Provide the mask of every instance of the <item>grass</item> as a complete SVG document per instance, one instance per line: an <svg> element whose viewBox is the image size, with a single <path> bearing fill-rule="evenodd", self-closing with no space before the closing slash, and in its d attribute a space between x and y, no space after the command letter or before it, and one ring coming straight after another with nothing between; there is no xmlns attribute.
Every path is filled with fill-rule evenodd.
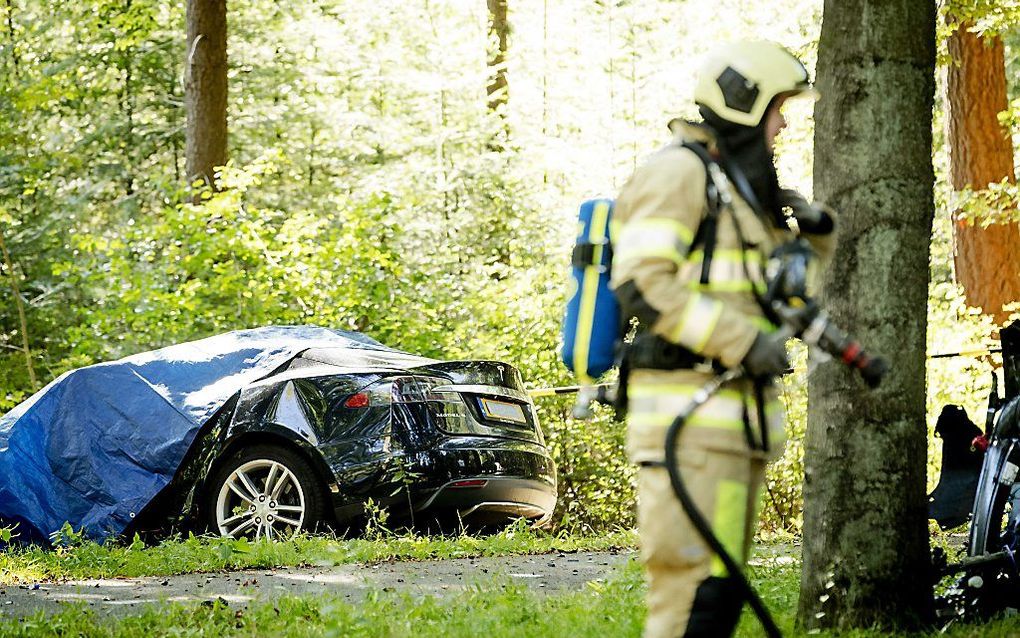
<svg viewBox="0 0 1020 638"><path fill-rule="evenodd" d="M299 597L292 596L242 609L221 602L188 605L170 604L115 620L80 606L49 616L40 614L17 621L0 621L0 637L93 636L97 637L184 636L219 638L244 636L388 638L410 636L474 637L481 636L591 638L608 636L639 637L644 615L644 587L636 560L620 569L604 582L592 582L583 591L543 595L499 577L480 581L466 591L444 597L417 597L391 592L377 592L355 605L331 596ZM800 565L767 560L753 569L753 578L786 636L803 636L794 626L793 611L795 607ZM979 625L955 627L945 634L951 638L1004 637L1020 634L1020 619L1004 619ZM756 620L746 611L737 633L742 638L756 638L762 634ZM850 638L879 638L889 633L863 630L838 634Z"/></svg>
<svg viewBox="0 0 1020 638"><path fill-rule="evenodd" d="M558 552L599 551L636 546L636 534L628 530L598 535L552 535L518 524L491 536L431 536L378 534L375 539L339 539L323 536L299 536L287 542L253 542L212 537L197 537L169 540L150 547L138 540L128 544L107 543L102 545L76 537L65 538L64 546L51 550L33 547L11 549L0 552L0 586L51 580L86 578L153 576L241 569L307 565L326 566L350 563L369 563L390 560L419 560Z"/></svg>
<svg viewBox="0 0 1020 638"><path fill-rule="evenodd" d="M167 604L118 619L82 606L70 606L56 614L38 614L19 620L0 619L0 638L7 636L230 636L324 636L381 637L418 635L460 637L484 635L511 636L555 635L565 637L640 636L644 615L644 586L639 565L634 560L602 582L591 582L580 592L540 594L501 576L478 581L466 591L445 596L417 598L392 591L376 591L355 605L335 596L289 596L243 609L221 602L198 604ZM630 530L594 536L551 535L519 525L488 537L434 537L380 533L370 540L347 540L318 536L300 536L286 542L251 542L192 536L148 547L141 543L98 545L67 533L58 549L23 548L0 552L0 585L69 578L163 575L280 566L325 565L557 552L594 551L635 547L636 535ZM795 626L800 564L787 548L774 545L790 539L778 538L760 548L750 575L785 636L802 636ZM983 624L953 627L946 634L921 634L917 637L942 635L959 638L1020 636L1020 618L1006 618ZM746 610L736 635L745 638L761 636L758 621ZM891 635L875 629L838 633L853 638L874 638Z"/></svg>
<svg viewBox="0 0 1020 638"><path fill-rule="evenodd" d="M638 636L643 618L640 567L631 564L605 583L590 583L584 591L544 596L500 577L480 581L466 591L443 598L431 597L419 598L380 591L353 605L333 597L286 597L270 604L259 604L243 611L219 602L207 605L169 605L120 620L112 620L79 606L52 616L36 615L20 621L0 622L0 636L80 636L115 637L160 636L230 637L235 636L323 637L488 636L526 637L539 636Z"/></svg>

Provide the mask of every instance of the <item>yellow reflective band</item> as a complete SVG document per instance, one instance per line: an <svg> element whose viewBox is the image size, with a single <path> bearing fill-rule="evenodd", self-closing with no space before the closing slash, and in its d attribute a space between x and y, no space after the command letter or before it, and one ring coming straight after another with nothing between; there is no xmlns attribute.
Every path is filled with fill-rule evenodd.
<svg viewBox="0 0 1020 638"><path fill-rule="evenodd" d="M605 245L605 241L608 237L608 220L610 209L610 202L606 200L599 200L595 206L588 239L594 245L593 264L600 264L601 262Z"/></svg>
<svg viewBox="0 0 1020 638"><path fill-rule="evenodd" d="M677 325L670 337L671 341L683 345L696 353L700 353L711 336L715 329L723 310L723 303L695 292L688 301Z"/></svg>
<svg viewBox="0 0 1020 638"><path fill-rule="evenodd" d="M751 323L751 325L764 333L773 333L779 329L776 325L769 321L763 316L749 316L748 319Z"/></svg>
<svg viewBox="0 0 1020 638"><path fill-rule="evenodd" d="M669 234L680 240L685 246L689 246L693 241L694 235L693 231L683 224L673 219L657 217L648 217L634 220L627 224L629 228L654 231L660 234Z"/></svg>
<svg viewBox="0 0 1020 638"><path fill-rule="evenodd" d="M709 292L721 292L725 293L732 292L748 292L753 289L752 282L747 280L737 281L722 281L712 280L710 275L710 280L708 284L701 284L700 281L692 281L688 283L686 287L690 290Z"/></svg>
<svg viewBox="0 0 1020 638"><path fill-rule="evenodd" d="M740 432L744 432L744 423L742 419L726 418L703 414L703 409L698 409L688 420L684 425L689 427L706 428ZM628 417L628 423L633 426L642 427L660 427L665 428L672 424L677 415L672 413L630 413Z"/></svg>
<svg viewBox="0 0 1020 638"><path fill-rule="evenodd" d="M614 259L617 263L644 257L654 257L667 259L679 265L683 263L683 259L694 237L691 230L675 220L664 218L644 218L632 221L622 227L614 244L616 251Z"/></svg>
<svg viewBox="0 0 1020 638"><path fill-rule="evenodd" d="M679 264L683 262L683 254L674 247L637 246L629 247L625 244L617 251L614 257L615 263L622 263L638 259L647 258L661 258Z"/></svg>
<svg viewBox="0 0 1020 638"><path fill-rule="evenodd" d="M672 395L691 397L702 387L700 386L681 384L642 384L628 386L628 397L639 398L656 397ZM743 403L745 394L738 390L725 388L716 392L712 397L727 398Z"/></svg>
<svg viewBox="0 0 1020 638"><path fill-rule="evenodd" d="M728 480L720 480L716 492L715 511L712 523L713 531L727 553L738 564L743 564L745 537L745 528L747 521L747 509L748 487L743 482ZM726 577L728 573L722 561L718 556L713 556L711 574L717 577Z"/></svg>
<svg viewBox="0 0 1020 638"><path fill-rule="evenodd" d="M754 287L764 291L760 253L756 251L742 252L738 250L720 250L714 252L708 275L710 281L706 284L699 283L703 266L704 254L702 249L696 249L690 253L680 270L680 277L689 281L688 288L697 290L727 292L750 292ZM745 264L744 256L748 257Z"/></svg>
<svg viewBox="0 0 1020 638"><path fill-rule="evenodd" d="M749 250L745 251L738 249L717 249L713 250L713 261L720 260L718 261L743 264L745 257L748 264L754 264L759 265L763 262L761 253L756 250ZM693 261L696 260L700 262L704 256L704 249L698 248L689 253L689 260Z"/></svg>
<svg viewBox="0 0 1020 638"><path fill-rule="evenodd" d="M622 222L615 218L610 221L609 228L609 238L611 244L615 245L618 241L623 224Z"/></svg>
<svg viewBox="0 0 1020 638"><path fill-rule="evenodd" d="M751 497L748 505L750 509L750 515L745 522L745 538L753 538L754 532L761 513L763 503L761 486L759 484L759 488L749 495Z"/></svg>
<svg viewBox="0 0 1020 638"><path fill-rule="evenodd" d="M590 342L593 326L600 271L600 265L602 260L609 217L609 202L601 199L595 206L589 230L588 240L594 245L593 265L586 266L584 270L581 296L575 337L574 368L575 375L584 383L593 382L588 373L588 359Z"/></svg>

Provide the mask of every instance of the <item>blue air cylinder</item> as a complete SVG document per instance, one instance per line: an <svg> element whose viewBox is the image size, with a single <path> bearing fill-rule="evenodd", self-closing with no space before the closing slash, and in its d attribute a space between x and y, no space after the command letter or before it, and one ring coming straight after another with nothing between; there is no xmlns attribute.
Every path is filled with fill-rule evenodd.
<svg viewBox="0 0 1020 638"><path fill-rule="evenodd" d="M593 199L580 204L578 233L572 256L571 291L563 323L563 345L560 358L582 383L591 383L613 366L615 361L615 344L619 336L620 311L618 303L609 285L612 251L610 241L610 228L614 202L609 199Z"/></svg>

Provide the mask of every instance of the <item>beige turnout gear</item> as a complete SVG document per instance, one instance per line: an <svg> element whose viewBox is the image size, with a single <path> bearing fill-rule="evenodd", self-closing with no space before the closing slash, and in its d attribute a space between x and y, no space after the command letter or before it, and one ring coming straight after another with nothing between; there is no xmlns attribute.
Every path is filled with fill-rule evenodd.
<svg viewBox="0 0 1020 638"><path fill-rule="evenodd" d="M723 182L733 203L719 211L708 281L702 284L703 247L694 241L708 210L705 163L682 142L699 142L712 151L716 146L708 128L675 120L671 125L677 138L638 168L616 199L612 285L621 299L638 299L648 323L641 328L729 369L740 364L759 332L776 330L765 317L753 291L764 292L764 265L776 245L792 236L756 214L734 188ZM628 455L640 467L638 515L642 555L649 586L646 637L683 636L700 585L711 576L725 578L727 572L690 523L671 488L666 469L651 464L663 462L666 429L699 389L717 373L706 363L696 363L688 367L670 370L633 368L628 386ZM775 388L743 380L727 385L697 410L687 422L678 444L681 474L702 514L737 562L745 561L757 515L758 494L766 462L781 454L785 443L782 409ZM827 253L829 238L808 238L821 253Z"/></svg>

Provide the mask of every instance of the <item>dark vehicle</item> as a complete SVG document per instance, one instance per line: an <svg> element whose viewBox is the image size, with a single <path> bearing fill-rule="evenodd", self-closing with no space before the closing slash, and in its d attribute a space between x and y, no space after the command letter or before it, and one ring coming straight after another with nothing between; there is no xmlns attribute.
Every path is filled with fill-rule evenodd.
<svg viewBox="0 0 1020 638"><path fill-rule="evenodd" d="M984 433L958 406L945 406L936 426L936 432L943 440L943 461L938 485L929 497L929 515L946 529L968 523L968 539L963 555L951 564L943 551L937 548L933 555L935 576L963 573L937 601L936 610L942 622L988 617L1008 609L1020 609L1020 569L1017 562L1017 553L1020 549L1020 322L1016 322L1000 332L1003 358L1004 396L998 395L998 378L995 374L989 399Z"/></svg>
<svg viewBox="0 0 1020 638"><path fill-rule="evenodd" d="M205 478L195 477L205 518L221 534L286 535L333 519L342 524L361 515L368 499L420 523L434 521L473 524L505 523L521 516L543 524L551 515L556 501L555 472L530 400L517 370L507 364L481 361L435 362L393 352L319 348L304 351L279 373L241 391L229 418L211 432L205 444L214 461L195 466Z"/></svg>
<svg viewBox="0 0 1020 638"><path fill-rule="evenodd" d="M99 482L111 485L100 496L89 494L86 509L74 502L64 510L89 512L68 520L75 528L82 524L92 536L208 526L224 536L280 538L325 524L348 525L363 515L369 499L412 525L500 526L522 516L540 525L549 519L556 503L556 476L533 406L518 371L508 364L490 361L437 361L390 349L356 333L303 328L276 328L230 334L260 340L254 350L246 340L238 360L247 364L280 334L289 344L243 377L220 353L202 357L203 367L217 361L218 371L186 394L173 392L174 382L193 379L175 367L172 376L150 366L152 357L134 360L130 368L179 412L215 387L220 390L219 401L208 402L190 443L191 434L176 434L166 442L187 451L161 464L174 469L165 484L124 517L112 516L101 505L117 500L108 495L120 488L119 467L135 468L119 461L140 456L128 440L138 432L164 427L151 402L125 421L132 408L122 392L113 392L100 411L121 424L100 434L103 449L91 451L78 466L88 474L100 459L111 460L108 471L95 472ZM44 489L13 499L11 486L0 484L0 520L27 522L41 535L51 534L59 519L31 515ZM55 415L63 411L36 405L33 413L46 412L50 440L82 427L57 424ZM101 369L103 383L89 383L88 400L118 384L109 380L116 370ZM12 441L9 415L0 421L0 480L4 469L5 435ZM179 355L157 351L156 360L177 366ZM68 482L62 465L50 463L50 473L64 473L56 483ZM175 381L153 380L161 375Z"/></svg>

